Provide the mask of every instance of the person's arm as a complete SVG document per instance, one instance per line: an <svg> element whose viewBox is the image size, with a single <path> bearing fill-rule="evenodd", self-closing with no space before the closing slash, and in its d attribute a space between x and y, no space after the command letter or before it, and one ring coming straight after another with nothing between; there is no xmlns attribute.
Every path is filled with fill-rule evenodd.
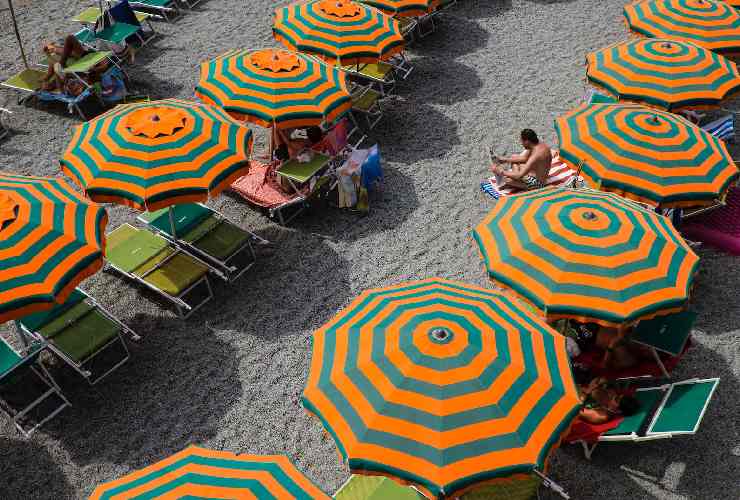
<svg viewBox="0 0 740 500"><path fill-rule="evenodd" d="M606 411L602 409L596 408L582 408L579 413L579 417L583 420L589 423L599 425L607 422L611 419L611 415Z"/></svg>
<svg viewBox="0 0 740 500"><path fill-rule="evenodd" d="M533 169L535 164L538 157L536 154L529 154L527 160L523 162L524 164L523 166L517 169L513 169L512 171L503 171L502 174L506 177L512 180L521 180L525 176L529 174Z"/></svg>
<svg viewBox="0 0 740 500"><path fill-rule="evenodd" d="M525 150L522 154L517 154L507 157L499 157L498 160L501 163L509 163L513 165L516 164L522 164L527 162L531 155L529 150Z"/></svg>

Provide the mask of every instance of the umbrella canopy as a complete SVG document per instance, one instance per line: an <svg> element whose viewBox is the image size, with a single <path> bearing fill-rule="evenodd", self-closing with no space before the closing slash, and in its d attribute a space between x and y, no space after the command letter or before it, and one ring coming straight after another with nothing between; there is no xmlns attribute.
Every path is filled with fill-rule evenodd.
<svg viewBox="0 0 740 500"><path fill-rule="evenodd" d="M155 210L177 203L204 201L219 193L247 171L252 142L252 132L219 108L203 104L172 99L133 104L119 105L112 110L76 127L73 137L60 161L63 171L79 184L90 199L100 202L114 202L141 210Z"/></svg>
<svg viewBox="0 0 740 500"><path fill-rule="evenodd" d="M320 418L353 472L387 475L415 485L431 498L449 498L483 482L514 476L529 478L536 469L543 472L549 455L579 409L579 398L572 378L564 337L536 318L524 303L502 293L440 279L433 279L365 291L344 310L314 334L311 368L302 403L307 410Z"/></svg>
<svg viewBox="0 0 740 500"><path fill-rule="evenodd" d="M699 260L667 218L643 208L615 194L583 189L549 188L503 198L473 232L489 277L497 283L512 290L544 312L549 321L564 318L596 322L606 326L622 328L641 320L683 309L687 302L695 270Z"/></svg>
<svg viewBox="0 0 740 500"><path fill-rule="evenodd" d="M286 456L278 455L240 455L223 451L216 451L192 446L150 466L105 484L98 486L91 496L91 500L157 499L186 498L221 498L225 499L270 498L305 500L330 498L298 471Z"/></svg>
<svg viewBox="0 0 740 500"><path fill-rule="evenodd" d="M101 268L103 261L104 230L107 223L106 211L101 207L84 199L62 179L20 176L11 174L0 174L0 323L35 312L51 308L58 303L62 303L80 282Z"/></svg>
<svg viewBox="0 0 740 500"><path fill-rule="evenodd" d="M692 42L719 53L730 55L740 53L740 15L735 8L721 1L707 0L636 0L624 7L624 14L630 30L637 34L654 38L667 38Z"/></svg>
<svg viewBox="0 0 740 500"><path fill-rule="evenodd" d="M735 64L722 56L689 42L683 42L664 39L634 39L588 54L587 59L587 77L592 84L604 89L621 100L635 101L668 110L687 108L718 107L723 99L740 90L740 74Z"/></svg>
<svg viewBox="0 0 740 500"><path fill-rule="evenodd" d="M378 9L388 15L395 17L419 17L433 11L440 2L440 0L362 0L360 2Z"/></svg>
<svg viewBox="0 0 740 500"><path fill-rule="evenodd" d="M347 0L311 0L285 6L277 10L273 28L275 38L292 50L313 54L331 63L346 65L364 63L372 63L389 58L403 51L404 41L399 24L396 20L369 6Z"/></svg>
<svg viewBox="0 0 740 500"><path fill-rule="evenodd" d="M350 110L352 105L345 74L337 68L329 66L313 57L284 50L267 49L258 51L234 50L201 65L199 82L195 92L198 97L208 103L220 106L236 118L250 121L264 127L276 126L282 128L306 127L334 121Z"/></svg>
<svg viewBox="0 0 740 500"><path fill-rule="evenodd" d="M738 171L723 141L677 115L636 105L606 104L585 104L555 120L555 125L559 140L561 157L574 168L580 168L583 176L591 186L608 191L616 192L626 197L656 206L667 207L695 207L713 204L724 196L729 185L737 179Z"/></svg>

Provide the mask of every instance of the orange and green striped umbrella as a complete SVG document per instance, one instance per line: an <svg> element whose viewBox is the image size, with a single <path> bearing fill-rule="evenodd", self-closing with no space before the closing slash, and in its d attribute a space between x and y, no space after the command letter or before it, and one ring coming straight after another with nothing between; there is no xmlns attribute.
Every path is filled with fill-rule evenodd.
<svg viewBox="0 0 740 500"><path fill-rule="evenodd" d="M104 208L83 198L62 179L39 177L29 177L2 173L0 177L0 323L35 312L51 308L58 303L62 303L80 282L101 268L103 260L104 232L108 217Z"/></svg>
<svg viewBox="0 0 740 500"><path fill-rule="evenodd" d="M384 475L415 485L430 498L451 498L479 484L504 478L528 478L537 470L544 473L548 456L557 445L579 409L579 398L572 378L564 337L539 320L524 303L506 294L443 279L432 279L365 291L346 308L313 335L312 361L303 403L307 411L319 417L353 472Z"/></svg>
<svg viewBox="0 0 740 500"><path fill-rule="evenodd" d="M313 54L328 62L346 65L365 63L374 63L380 60L385 60L403 51L404 41L398 21L376 9L359 3L346 0L311 0L307 2L296 3L277 9L273 28L273 33L276 39L292 50Z"/></svg>
<svg viewBox="0 0 740 500"><path fill-rule="evenodd" d="M199 82L195 93L203 101L223 108L236 118L250 121L264 127L294 128L318 125L325 121L331 123L349 111L352 105L345 73L313 57L284 50L266 49L256 51L234 50L201 65Z"/></svg>
<svg viewBox="0 0 740 500"><path fill-rule="evenodd" d="M686 306L695 270L699 260L667 218L614 194L582 189L548 188L502 198L474 231L474 236L489 276L494 282L513 291L544 312L549 322L564 317L618 328L626 327L640 320L681 310Z"/></svg>
<svg viewBox="0 0 740 500"><path fill-rule="evenodd" d="M740 8L740 0L720 0L727 4L732 6L736 8Z"/></svg>
<svg viewBox="0 0 740 500"><path fill-rule="evenodd" d="M60 161L63 171L79 184L89 198L99 202L114 202L141 210L155 210L178 203L204 201L219 193L247 171L252 142L252 132L222 110L213 106L176 99L162 100L117 106L112 110L76 127L73 137Z"/></svg>
<svg viewBox="0 0 740 500"><path fill-rule="evenodd" d="M626 41L587 55L587 78L592 84L605 90L623 101L634 101L672 111L684 108L707 108L718 107L722 100L740 90L740 74L735 64L722 56L690 42L683 42L665 39L648 39L642 38Z"/></svg>
<svg viewBox="0 0 740 500"><path fill-rule="evenodd" d="M242 499L321 500L330 498L304 476L287 457L280 455L242 455L224 451L214 451L194 446L190 446L164 460L115 480L97 487L90 500L165 499Z"/></svg>
<svg viewBox="0 0 740 500"><path fill-rule="evenodd" d="M359 2L373 7L381 11L390 16L397 17L419 17L433 11L439 3L439 0L362 0Z"/></svg>
<svg viewBox="0 0 740 500"><path fill-rule="evenodd" d="M666 38L683 41L689 41L719 53L729 55L740 53L740 15L735 8L721 1L707 0L637 0L624 6L624 13L629 29L636 34L653 38Z"/></svg>
<svg viewBox="0 0 740 500"><path fill-rule="evenodd" d="M575 169L581 169L581 174L592 187L614 192L641 202L660 207L692 207L712 204L725 196L727 188L738 178L738 171L723 141L677 115L632 104L585 104L555 120L555 125L559 140L561 157Z"/></svg>

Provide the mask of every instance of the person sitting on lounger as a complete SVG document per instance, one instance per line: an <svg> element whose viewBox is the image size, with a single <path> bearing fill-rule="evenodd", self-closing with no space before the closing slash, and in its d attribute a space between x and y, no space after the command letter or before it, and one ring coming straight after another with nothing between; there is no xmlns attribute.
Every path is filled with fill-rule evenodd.
<svg viewBox="0 0 740 500"><path fill-rule="evenodd" d="M65 39L63 45L51 43L45 45L42 49L46 55L48 60L48 70L42 81L42 89L48 91L53 91L57 90L74 95L77 95L83 91L85 87L79 80L67 78L63 71L70 59L78 59L90 52L84 48L74 35L68 35ZM97 65L89 75L89 83L95 81L107 68L107 63L104 61Z"/></svg>
<svg viewBox="0 0 740 500"><path fill-rule="evenodd" d="M639 410L640 404L633 396L621 393L611 386L605 378L601 377L595 378L584 384L584 376L579 376L577 371L573 371L579 386L580 397L584 407L579 411L579 418L591 424L603 424L616 417L633 415Z"/></svg>
<svg viewBox="0 0 740 500"><path fill-rule="evenodd" d="M506 185L525 190L537 189L545 187L552 161L552 155L550 147L539 139L536 133L530 129L523 129L521 133L521 144L525 149L521 154L508 157L493 157L492 171L504 182L499 182L499 186ZM511 164L511 170L503 168L505 163Z"/></svg>

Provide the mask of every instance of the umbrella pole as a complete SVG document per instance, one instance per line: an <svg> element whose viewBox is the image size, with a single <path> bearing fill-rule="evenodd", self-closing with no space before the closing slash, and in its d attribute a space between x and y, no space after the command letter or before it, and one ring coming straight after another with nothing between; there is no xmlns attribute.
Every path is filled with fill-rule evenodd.
<svg viewBox="0 0 740 500"><path fill-rule="evenodd" d="M20 50L22 59L26 68L26 69L30 69L25 52L19 30L17 24L12 0L8 0L8 9L10 12L12 22L15 34Z"/></svg>
<svg viewBox="0 0 740 500"><path fill-rule="evenodd" d="M168 212L171 229L173 240L177 240L176 228L174 211L172 206L171 204L168 208Z"/></svg>

